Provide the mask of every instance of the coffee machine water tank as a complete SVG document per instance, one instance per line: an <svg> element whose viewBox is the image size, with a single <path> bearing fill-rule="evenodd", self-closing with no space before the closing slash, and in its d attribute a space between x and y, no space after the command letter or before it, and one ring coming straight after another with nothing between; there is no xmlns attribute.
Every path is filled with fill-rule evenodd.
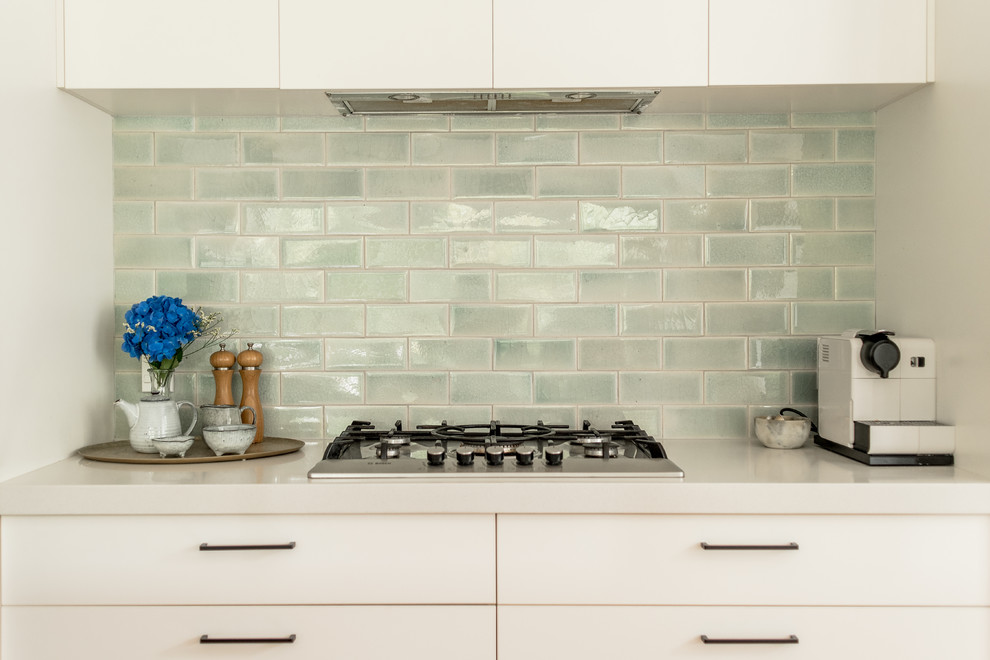
<svg viewBox="0 0 990 660"><path fill-rule="evenodd" d="M855 440L854 422L934 422L936 415L935 348L933 339L896 337L893 332L850 330L839 336L827 336L818 338L819 436L825 439L852 448ZM906 443L902 453L918 453L918 444ZM886 447L888 453L898 453L898 447Z"/></svg>

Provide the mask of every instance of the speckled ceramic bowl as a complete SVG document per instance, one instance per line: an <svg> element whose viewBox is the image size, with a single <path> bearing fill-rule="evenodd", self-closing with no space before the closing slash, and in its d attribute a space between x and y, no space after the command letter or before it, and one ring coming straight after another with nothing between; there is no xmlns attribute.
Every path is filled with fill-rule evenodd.
<svg viewBox="0 0 990 660"><path fill-rule="evenodd" d="M780 415L774 416L761 416L755 418L755 434L765 447L779 449L790 449L802 447L810 436L811 426L811 420L805 417L796 417Z"/></svg>
<svg viewBox="0 0 990 660"><path fill-rule="evenodd" d="M181 459L192 445L194 440L193 436L183 435L185 436L173 436L161 438L154 438L150 441L162 458L179 456Z"/></svg>
<svg viewBox="0 0 990 660"><path fill-rule="evenodd" d="M204 439L209 448L218 456L225 454L244 454L248 447L252 444L256 434L256 426L244 424L206 427L202 430Z"/></svg>

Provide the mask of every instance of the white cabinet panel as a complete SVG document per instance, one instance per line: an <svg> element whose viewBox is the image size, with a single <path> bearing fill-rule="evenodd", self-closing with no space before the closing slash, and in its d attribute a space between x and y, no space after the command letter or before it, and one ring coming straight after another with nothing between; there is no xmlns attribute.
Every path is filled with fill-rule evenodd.
<svg viewBox="0 0 990 660"><path fill-rule="evenodd" d="M416 0L280 0L281 63L281 85L283 89L409 89L490 88L492 84L491 67L491 0Z"/></svg>
<svg viewBox="0 0 990 660"><path fill-rule="evenodd" d="M863 83L925 83L927 76L927 0L710 0L710 85L856 84Z"/></svg>
<svg viewBox="0 0 990 660"><path fill-rule="evenodd" d="M979 516L667 516L635 515L620 516L500 515L498 519L498 603L510 604L913 605L990 605L990 519ZM703 549L701 543L722 546L782 546L778 549ZM533 569L534 549L538 549L541 565L538 571ZM795 542L798 549L782 549Z"/></svg>
<svg viewBox="0 0 990 660"><path fill-rule="evenodd" d="M71 89L278 88L278 0L75 0L64 0L64 34L65 86Z"/></svg>
<svg viewBox="0 0 990 660"><path fill-rule="evenodd" d="M411 660L495 660L495 615L493 606L207 607L43 607L3 607L2 657L6 660L33 660L63 658L94 660L258 658L277 660L381 660L385 658L407 658ZM200 643L204 634L210 639L238 639L239 643ZM260 638L283 641L249 642Z"/></svg>
<svg viewBox="0 0 990 660"><path fill-rule="evenodd" d="M286 604L494 603L494 517L481 515L384 515L378 516L98 516L6 517L2 519L2 604L112 605L117 604ZM295 544L293 548L200 550L201 543L216 547Z"/></svg>
<svg viewBox="0 0 990 660"><path fill-rule="evenodd" d="M550 657L571 660L600 660L605 657L638 660L701 658L708 660L774 658L817 660L828 658L895 658L899 660L930 660L941 657L956 660L982 660L990 656L990 610L983 608L842 608L650 607L549 607L513 606L498 608L498 660L545 660ZM714 640L746 640L750 643L703 644L702 634ZM751 643L755 639L792 641L792 634L797 644Z"/></svg>
<svg viewBox="0 0 990 660"><path fill-rule="evenodd" d="M496 88L703 86L707 84L707 0L636 0L617 5L601 1L575 3L571 0L494 0L494 83Z"/></svg>

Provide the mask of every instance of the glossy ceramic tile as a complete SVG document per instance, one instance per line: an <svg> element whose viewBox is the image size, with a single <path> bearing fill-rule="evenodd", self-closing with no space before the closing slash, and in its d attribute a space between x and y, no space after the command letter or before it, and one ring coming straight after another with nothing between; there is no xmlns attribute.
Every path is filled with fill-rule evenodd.
<svg viewBox="0 0 990 660"><path fill-rule="evenodd" d="M874 267L837 267L835 271L835 299L856 299L871 300L875 299L876 275Z"/></svg>
<svg viewBox="0 0 990 660"><path fill-rule="evenodd" d="M239 228L238 205L234 203L161 202L157 204L156 215L157 229L159 234L238 234Z"/></svg>
<svg viewBox="0 0 990 660"><path fill-rule="evenodd" d="M535 335L540 336L610 336L616 334L617 324L616 305L537 305L535 311L536 316Z"/></svg>
<svg viewBox="0 0 990 660"><path fill-rule="evenodd" d="M285 371L318 370L323 369L323 339L266 339L262 348L264 357L263 367L265 371Z"/></svg>
<svg viewBox="0 0 990 660"><path fill-rule="evenodd" d="M841 164L821 164L793 165L793 192L794 196L820 195L849 196L874 194L874 164L843 163Z"/></svg>
<svg viewBox="0 0 990 660"><path fill-rule="evenodd" d="M621 374L619 383L620 395L620 402L624 404L666 404L703 403L703 391L701 373L668 371L666 372L633 372Z"/></svg>
<svg viewBox="0 0 990 660"><path fill-rule="evenodd" d="M833 299L835 291L833 268L781 268L777 269L750 269L750 299L755 300L812 299Z"/></svg>
<svg viewBox="0 0 990 660"><path fill-rule="evenodd" d="M746 340L741 338L683 337L663 338L664 367L669 370L710 370L714 369L729 370L746 368Z"/></svg>
<svg viewBox="0 0 990 660"><path fill-rule="evenodd" d="M666 236L624 236L620 238L620 265L624 267L677 267L700 266L704 261L704 244L702 235L670 235Z"/></svg>
<svg viewBox="0 0 990 660"><path fill-rule="evenodd" d="M366 121L360 116L284 116L280 118L282 132L325 132L330 133L364 131Z"/></svg>
<svg viewBox="0 0 990 660"><path fill-rule="evenodd" d="M662 366L661 340L654 338L625 338L604 337L600 338L582 338L578 340L578 367L583 370L659 370Z"/></svg>
<svg viewBox="0 0 990 660"><path fill-rule="evenodd" d="M509 133L498 135L496 145L497 162L501 165L550 164L576 164L578 160L578 133Z"/></svg>
<svg viewBox="0 0 990 660"><path fill-rule="evenodd" d="M388 305L376 304L367 306L367 322L366 331L368 336L387 336L398 337L421 336L443 336L448 334L448 310L446 305L432 304Z"/></svg>
<svg viewBox="0 0 990 660"><path fill-rule="evenodd" d="M403 301L407 299L406 286L407 276L406 272L360 272L326 271L326 297L327 301L352 302L390 302Z"/></svg>
<svg viewBox="0 0 990 660"><path fill-rule="evenodd" d="M538 237L534 238L535 266L545 268L582 267L600 266L605 267L618 265L618 247L616 238L608 236L598 237L585 236L583 237Z"/></svg>
<svg viewBox="0 0 990 660"><path fill-rule="evenodd" d="M281 315L281 336L363 336L365 329L365 311L363 305L334 304L336 305L283 305Z"/></svg>
<svg viewBox="0 0 990 660"><path fill-rule="evenodd" d="M474 168L458 167L451 170L451 196L456 199L487 198L501 198L534 197L534 172L532 168L520 167L480 167ZM447 196L445 192L439 196Z"/></svg>
<svg viewBox="0 0 990 660"><path fill-rule="evenodd" d="M243 302L318 302L324 299L323 273L319 271L285 272L277 271L246 271L241 276L241 297Z"/></svg>
<svg viewBox="0 0 990 660"><path fill-rule="evenodd" d="M551 373L537 372L533 374L534 384L534 402L538 404L591 404L616 403L618 399L617 394L617 378L615 373L595 372L578 373L572 372L559 372Z"/></svg>
<svg viewBox="0 0 990 660"><path fill-rule="evenodd" d="M459 203L439 202L417 202L410 205L410 225L412 233L450 233L454 232L475 233L493 233L492 206L491 202L463 202Z"/></svg>
<svg viewBox="0 0 990 660"><path fill-rule="evenodd" d="M312 168L308 169L282 169L281 174L281 185L282 197L286 199L361 199L364 195L364 175L361 170L344 168L334 169Z"/></svg>
<svg viewBox="0 0 990 660"><path fill-rule="evenodd" d="M750 135L750 161L756 163L782 163L813 161L832 161L835 156L835 133L830 130L793 131L753 131Z"/></svg>
<svg viewBox="0 0 990 660"><path fill-rule="evenodd" d="M667 166L631 166L622 168L622 189L625 198L654 198L659 199L705 197L705 167L696 165L671 165Z"/></svg>
<svg viewBox="0 0 990 660"><path fill-rule="evenodd" d="M324 151L324 138L322 134L314 133L285 133L271 134L263 133L261 134L247 134L242 137L242 162L246 165L321 165L325 164Z"/></svg>
<svg viewBox="0 0 990 660"><path fill-rule="evenodd" d="M200 116L195 118L195 127L197 131L210 132L278 132L281 120L276 116Z"/></svg>
<svg viewBox="0 0 990 660"><path fill-rule="evenodd" d="M583 132L580 137L580 163L587 164L661 164L663 148L662 134L659 132L643 131L623 133L609 132Z"/></svg>
<svg viewBox="0 0 990 660"><path fill-rule="evenodd" d="M672 132L664 134L664 162L671 164L702 163L739 163L747 161L747 136L746 132L724 131L708 132L686 133Z"/></svg>
<svg viewBox="0 0 990 660"><path fill-rule="evenodd" d="M193 239L183 237L151 236L133 236L119 235L114 237L114 263L117 268L137 267L142 268L188 268L193 266Z"/></svg>
<svg viewBox="0 0 990 660"><path fill-rule="evenodd" d="M849 231L860 230L871 231L875 229L875 200L871 198L839 198L836 203L836 229Z"/></svg>
<svg viewBox="0 0 990 660"><path fill-rule="evenodd" d="M150 296L155 295L155 271L116 269L114 275L114 301L130 305L137 301L143 300Z"/></svg>
<svg viewBox="0 0 990 660"><path fill-rule="evenodd" d="M670 270L664 273L664 287L663 296L664 300L673 301L745 300L747 296L746 283L746 269L684 269L682 270Z"/></svg>
<svg viewBox="0 0 990 660"><path fill-rule="evenodd" d="M791 253L792 263L798 265L872 265L874 260L874 234L870 232L838 232L818 234L796 234L792 236Z"/></svg>
<svg viewBox="0 0 990 660"><path fill-rule="evenodd" d="M487 271L452 271L414 270L409 272L409 301L414 302L429 302L433 301L444 302L486 302L491 300L493 293L492 274Z"/></svg>
<svg viewBox="0 0 990 660"><path fill-rule="evenodd" d="M360 403L363 399L363 374L323 373L284 373L281 377L281 391L284 398L296 405Z"/></svg>
<svg viewBox="0 0 990 660"><path fill-rule="evenodd" d="M533 334L533 311L531 305L511 305L451 305L450 310L450 335L457 336L502 337L530 336Z"/></svg>
<svg viewBox="0 0 990 660"><path fill-rule="evenodd" d="M876 327L875 311L873 301L854 301L850 302L801 302L793 303L793 334L838 334L850 328L869 328Z"/></svg>
<svg viewBox="0 0 990 660"><path fill-rule="evenodd" d="M580 302L648 302L662 300L662 272L658 270L609 270L585 270L579 273Z"/></svg>
<svg viewBox="0 0 990 660"><path fill-rule="evenodd" d="M721 335L786 334L789 329L789 312L787 303L754 303L710 303L705 306L706 335Z"/></svg>
<svg viewBox="0 0 990 660"><path fill-rule="evenodd" d="M487 338L409 338L409 365L411 369L428 370L484 370L492 368L492 340Z"/></svg>
<svg viewBox="0 0 990 660"><path fill-rule="evenodd" d="M157 288L159 294L181 298L187 305L195 303L231 303L239 301L239 284L237 272L231 271L211 272L207 271L162 271L158 273Z"/></svg>
<svg viewBox="0 0 990 660"><path fill-rule="evenodd" d="M145 202L139 201L135 202L115 201L113 204L114 234L154 233L155 225L155 202Z"/></svg>
<svg viewBox="0 0 990 660"><path fill-rule="evenodd" d="M238 162L238 142L236 134L219 133L215 134L205 133L186 134L180 133L161 133L156 135L155 146L155 160L158 165L195 165L200 166L233 165Z"/></svg>
<svg viewBox="0 0 990 660"><path fill-rule="evenodd" d="M410 135L403 133L336 133L326 135L326 161L328 165L407 165L410 161Z"/></svg>
<svg viewBox="0 0 990 660"><path fill-rule="evenodd" d="M194 183L194 172L193 168L175 167L133 167L119 166L114 168L113 187L115 200L186 200L193 199Z"/></svg>
<svg viewBox="0 0 990 660"><path fill-rule="evenodd" d="M449 403L450 393L448 376L445 372L429 373L410 372L406 373L389 372L379 373L375 372L366 374L366 403L373 404L411 405L416 404L438 404Z"/></svg>
<svg viewBox="0 0 990 660"><path fill-rule="evenodd" d="M494 203L495 215L495 230L501 233L570 233L578 230L578 203L574 201L498 201Z"/></svg>
<svg viewBox="0 0 990 660"><path fill-rule="evenodd" d="M754 337L749 340L749 366L754 369L812 369L817 367L817 338L794 338L790 337L760 338Z"/></svg>
<svg viewBox="0 0 990 660"><path fill-rule="evenodd" d="M362 243L360 239L352 238L325 239L311 238L282 238L281 243L281 267L286 268L339 268L360 267L362 263Z"/></svg>
<svg viewBox="0 0 990 660"><path fill-rule="evenodd" d="M279 239L274 237L201 237L196 240L196 265L200 268L277 268L279 264Z"/></svg>
<svg viewBox="0 0 990 660"><path fill-rule="evenodd" d="M244 232L250 234L322 234L324 230L324 208L322 204L243 204L244 226Z"/></svg>
<svg viewBox="0 0 990 660"><path fill-rule="evenodd" d="M403 369L406 365L406 340L402 338L375 339L369 338L352 339L346 338L325 339L326 352L324 357L327 370Z"/></svg>
<svg viewBox="0 0 990 660"><path fill-rule="evenodd" d="M401 237L397 238L369 238L365 239L366 263L368 268L437 268L446 265L447 240L442 238L420 238Z"/></svg>
<svg viewBox="0 0 990 660"><path fill-rule="evenodd" d="M721 234L706 236L706 265L720 266L769 265L785 265L788 259L788 247L787 234L747 235L727 235Z"/></svg>
<svg viewBox="0 0 990 660"><path fill-rule="evenodd" d="M663 227L666 232L718 232L745 231L747 226L748 206L746 200L674 200L663 202Z"/></svg>
<svg viewBox="0 0 990 660"><path fill-rule="evenodd" d="M544 270L545 271L505 272L495 272L496 293L495 300L502 302L573 302L577 300L577 283L573 273Z"/></svg>
<svg viewBox="0 0 990 660"><path fill-rule="evenodd" d="M713 165L707 167L706 193L708 197L776 197L788 195L789 190L789 167L785 165Z"/></svg>
<svg viewBox="0 0 990 660"><path fill-rule="evenodd" d="M777 127L784 128L789 125L789 116L785 113L767 113L751 114L739 113L712 113L707 116L707 127L713 129L742 128L772 128Z"/></svg>
<svg viewBox="0 0 990 660"><path fill-rule="evenodd" d="M705 374L705 398L707 403L720 404L759 404L763 405L789 402L787 373L782 371L766 372L751 372L709 372Z"/></svg>
<svg viewBox="0 0 990 660"><path fill-rule="evenodd" d="M114 133L113 138L113 162L118 165L150 165L154 163L154 135L150 133Z"/></svg>
<svg viewBox="0 0 990 660"><path fill-rule="evenodd" d="M451 249L450 263L451 267L479 267L512 268L529 267L532 263L532 241L528 238L516 238L482 239L451 239Z"/></svg>
<svg viewBox="0 0 990 660"><path fill-rule="evenodd" d="M660 202L581 202L580 207L581 228L582 232L619 232L656 231L660 229L661 206Z"/></svg>
<svg viewBox="0 0 990 660"><path fill-rule="evenodd" d="M621 119L622 128L632 130L651 130L700 129L705 127L705 115L686 113L681 114L673 113L646 113L637 115L623 115Z"/></svg>
<svg viewBox="0 0 990 660"><path fill-rule="evenodd" d="M450 375L451 402L457 404L516 404L532 402L532 375L528 373L511 372L469 372L455 372Z"/></svg>
<svg viewBox="0 0 990 660"><path fill-rule="evenodd" d="M703 305L696 303L652 303L650 304L625 304L620 307L620 334L632 336L701 335L703 330Z"/></svg>
<svg viewBox="0 0 990 660"><path fill-rule="evenodd" d="M494 344L494 368L500 370L574 370L576 366L576 343L574 339L495 339Z"/></svg>
<svg viewBox="0 0 990 660"><path fill-rule="evenodd" d="M403 234L409 231L409 204L405 202L331 202L326 205L326 218L327 234Z"/></svg>
<svg viewBox="0 0 990 660"><path fill-rule="evenodd" d="M196 169L196 199L263 200L278 198L278 174L277 170L261 169L230 169L205 168Z"/></svg>
<svg viewBox="0 0 990 660"><path fill-rule="evenodd" d="M751 200L751 227L755 231L825 231L833 229L835 222L835 201L831 199L799 199L767 200Z"/></svg>
<svg viewBox="0 0 990 660"><path fill-rule="evenodd" d="M697 405L695 406L664 406L663 431L664 437L692 439L717 438L749 438L749 425L753 422L745 406L731 406Z"/></svg>

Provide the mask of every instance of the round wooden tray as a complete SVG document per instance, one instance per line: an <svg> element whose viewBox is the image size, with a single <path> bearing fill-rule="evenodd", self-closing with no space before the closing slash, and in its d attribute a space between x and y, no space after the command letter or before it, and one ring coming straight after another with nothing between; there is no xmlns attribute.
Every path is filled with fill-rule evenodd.
<svg viewBox="0 0 990 660"><path fill-rule="evenodd" d="M292 453L302 448L305 442L298 440L274 437L265 437L262 442L253 444L241 455L226 455L216 456L200 437L195 437L193 444L183 457L161 457L156 453L140 453L133 450L128 441L118 441L87 446L78 450L79 454L88 459L106 462L140 464L179 464L221 462L253 459Z"/></svg>

